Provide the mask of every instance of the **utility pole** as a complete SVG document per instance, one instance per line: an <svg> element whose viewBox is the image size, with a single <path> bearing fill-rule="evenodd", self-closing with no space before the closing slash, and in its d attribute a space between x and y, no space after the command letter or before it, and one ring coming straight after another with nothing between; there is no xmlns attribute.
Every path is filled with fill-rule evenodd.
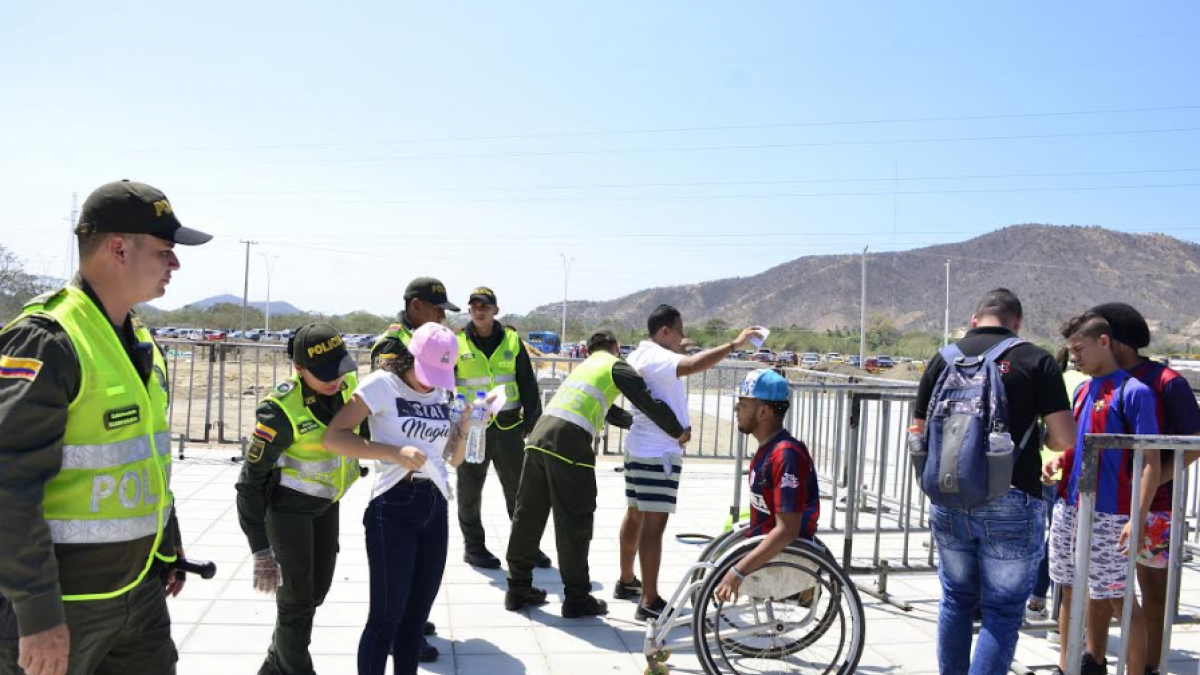
<svg viewBox="0 0 1200 675"><path fill-rule="evenodd" d="M950 311L950 261L948 258L946 262L945 297L945 314L943 347L948 346L949 333Z"/></svg>
<svg viewBox="0 0 1200 675"><path fill-rule="evenodd" d="M63 280L70 280L76 269L76 262L75 258L77 251L75 229L78 223L77 193L72 192L72 205L67 228L67 252L64 258L64 267Z"/></svg>
<svg viewBox="0 0 1200 675"><path fill-rule="evenodd" d="M273 266L280 256L269 256L264 253L260 253L265 262L267 273L267 286L266 295L265 318L265 331L269 332L270 327L271 305L271 285Z"/></svg>
<svg viewBox="0 0 1200 675"><path fill-rule="evenodd" d="M244 280L241 329L243 336L247 329L248 284L249 274L250 246L256 244L256 241L248 240L239 240L239 243L244 243L246 246Z"/></svg>
<svg viewBox="0 0 1200 675"><path fill-rule="evenodd" d="M861 259L861 286L860 309L860 348L859 353L860 359L859 368L865 368L866 352L866 329L867 323L866 300L867 296L866 289L866 263L868 247L864 247Z"/></svg>
<svg viewBox="0 0 1200 675"><path fill-rule="evenodd" d="M564 294L562 308L562 324L560 338L560 351L562 346L566 341L567 302L568 290L569 269L573 258L568 258L565 253L560 253L560 257L563 261L564 269Z"/></svg>

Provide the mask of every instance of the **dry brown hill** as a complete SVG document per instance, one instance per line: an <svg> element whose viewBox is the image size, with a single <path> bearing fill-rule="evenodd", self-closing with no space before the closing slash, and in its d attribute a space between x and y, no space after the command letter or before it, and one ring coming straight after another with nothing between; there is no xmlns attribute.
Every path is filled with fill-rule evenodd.
<svg viewBox="0 0 1200 675"><path fill-rule="evenodd" d="M941 331L944 311L944 262L951 259L951 327L966 324L979 297L990 288L1006 286L1021 296L1025 310L1027 335L1050 338L1062 320L1087 307L1105 301L1128 301L1148 316L1160 337L1194 330L1200 338L1200 295L1192 286L1200 277L1200 245L1160 234L1129 234L1096 227L1035 225L1010 226L966 241L905 251L869 254L867 266L868 312L891 316L901 329ZM650 311L661 302L677 306L693 326L712 318L722 318L734 325L753 323L821 329L857 325L860 285L860 257L856 255L804 256L751 277L723 279L692 285L649 289L604 302L572 302L569 312L589 322L605 321L639 326ZM560 305L542 307L534 312L554 314Z"/></svg>

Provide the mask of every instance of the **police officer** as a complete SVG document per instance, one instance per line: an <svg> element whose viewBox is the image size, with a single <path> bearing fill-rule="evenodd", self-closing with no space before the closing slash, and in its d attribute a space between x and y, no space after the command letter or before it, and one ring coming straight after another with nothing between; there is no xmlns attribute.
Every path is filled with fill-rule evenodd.
<svg viewBox="0 0 1200 675"><path fill-rule="evenodd" d="M120 181L99 186L85 201L76 229L81 268L66 287L31 300L19 318L0 331L0 539L0 626L17 624L20 640L0 642L0 675L51 675L105 673L174 674L177 655L171 636L166 596L179 593L184 579L165 566L183 554L170 487L170 446L166 363L151 334L131 308L162 296L179 264L173 246L205 244L212 236L182 226L163 192L142 183Z"/></svg>
<svg viewBox="0 0 1200 675"><path fill-rule="evenodd" d="M404 293L405 307L398 315L398 322L390 325L385 333L378 338L371 351L371 367L376 370L382 360L393 358L404 352L415 330L426 323L443 323L447 311L457 312L461 309L449 301L445 286L440 280L432 277L417 277L409 283ZM432 662L437 660L440 652L426 640L422 642L420 662ZM436 628L432 622L426 622L424 629L426 635L436 634Z"/></svg>
<svg viewBox="0 0 1200 675"><path fill-rule="evenodd" d="M378 338L371 351L371 361L373 370L378 367L378 361L382 358L394 357L411 340L412 332L427 322L443 323L445 319L446 311L459 312L460 308L449 301L444 284L436 278L428 277L418 277L410 282L404 293L405 309L399 313L398 322L390 325L385 333Z"/></svg>
<svg viewBox="0 0 1200 675"><path fill-rule="evenodd" d="M517 331L496 321L499 310L495 293L489 287L479 287L472 291L469 301L470 322L458 333L459 359L456 369L457 391L471 403L479 391L487 393L497 386L504 386L505 403L485 431L485 460L481 463L463 463L457 469L458 515L464 539L464 561L480 568L498 569L501 561L487 549L481 515L482 489L487 477L489 464L494 465L501 484L509 517L513 514L524 454L523 445L525 433L533 428L541 414L540 393L532 364ZM551 566L550 559L540 551L537 566L544 568Z"/></svg>
<svg viewBox="0 0 1200 675"><path fill-rule="evenodd" d="M507 556L509 574L505 605L510 612L545 602L546 591L532 587L532 569L537 560L539 543L549 515L553 512L560 570L564 585L563 615L566 619L607 614L607 603L590 595L588 552L592 535L597 489L594 467L593 439L603 431L604 421L627 429L632 423L632 414L611 404L622 394L653 422L682 445L689 441L691 434L682 427L668 405L653 398L645 382L634 368L618 357L620 346L613 332L602 329L588 339L589 358L577 366L559 388L528 438Z"/></svg>
<svg viewBox="0 0 1200 675"><path fill-rule="evenodd" d="M338 551L339 501L361 474L357 460L328 452L322 447L327 424L350 398L357 383L357 365L336 329L326 324L304 325L287 344L288 354L295 366L295 374L275 387L257 408L256 422L237 487L237 506L240 523L254 556L253 584L259 591L277 595L277 618L274 636L259 675L313 675L313 665L308 649L316 608L322 604L331 585Z"/></svg>

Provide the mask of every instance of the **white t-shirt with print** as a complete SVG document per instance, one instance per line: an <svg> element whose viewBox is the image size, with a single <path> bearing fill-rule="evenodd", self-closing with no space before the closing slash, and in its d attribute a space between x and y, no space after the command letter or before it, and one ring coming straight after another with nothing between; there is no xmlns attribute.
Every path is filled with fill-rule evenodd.
<svg viewBox="0 0 1200 675"><path fill-rule="evenodd" d="M625 360L634 367L644 379L652 395L669 406L682 426L686 428L690 426L686 389L683 380L676 376L678 364L687 357L670 351L651 341L645 339ZM660 428L637 408L632 407L633 424L625 442L631 455L646 458L660 458L666 453L681 453L679 443Z"/></svg>
<svg viewBox="0 0 1200 675"><path fill-rule="evenodd" d="M450 431L448 390L436 388L431 393L420 393L409 386L399 377L387 371L377 370L362 379L354 393L361 398L370 410L369 422L372 440L399 447L412 446L422 451L427 457L427 463L415 474L433 480L449 500L447 467L443 455ZM410 472L398 463L376 461L376 478L372 491L372 499L388 491Z"/></svg>

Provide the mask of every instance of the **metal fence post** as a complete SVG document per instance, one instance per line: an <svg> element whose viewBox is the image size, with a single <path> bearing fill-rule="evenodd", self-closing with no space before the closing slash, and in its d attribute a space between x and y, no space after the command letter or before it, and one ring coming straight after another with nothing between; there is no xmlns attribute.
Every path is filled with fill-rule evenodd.
<svg viewBox="0 0 1200 675"><path fill-rule="evenodd" d="M1079 504L1076 521L1075 568L1070 609L1069 633L1067 643L1067 675L1080 675L1084 648L1084 624L1088 591L1088 574L1090 566L1090 555L1095 507L1099 452L1098 448L1085 440L1081 472L1078 482Z"/></svg>
<svg viewBox="0 0 1200 675"><path fill-rule="evenodd" d="M1157 666L1160 672L1168 672L1172 629L1180 595L1182 566L1184 549L1184 493L1187 487L1189 477L1184 464L1184 452L1179 450L1173 452L1174 480L1172 495L1170 549L1168 564L1168 579L1160 660Z"/></svg>
<svg viewBox="0 0 1200 675"><path fill-rule="evenodd" d="M1137 583L1137 561L1142 541L1142 531L1144 523L1140 515L1139 505L1142 497L1141 476L1144 464L1144 450L1138 447L1134 452L1134 459L1131 477L1132 490L1130 508L1131 531L1127 546L1130 553L1127 565L1127 576L1121 620L1123 635L1118 652L1116 675L1124 675L1126 668L1130 640L1124 638L1127 629L1131 624L1133 604L1136 600L1135 588Z"/></svg>

